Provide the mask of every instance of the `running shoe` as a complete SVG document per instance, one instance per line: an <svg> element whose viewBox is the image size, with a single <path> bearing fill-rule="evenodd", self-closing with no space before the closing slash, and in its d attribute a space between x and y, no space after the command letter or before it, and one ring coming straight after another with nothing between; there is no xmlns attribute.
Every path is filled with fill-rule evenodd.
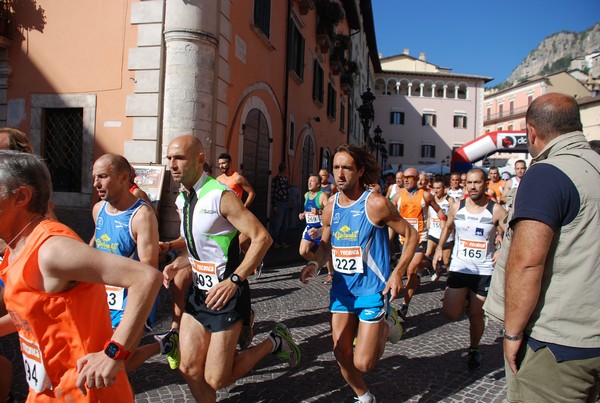
<svg viewBox="0 0 600 403"><path fill-rule="evenodd" d="M469 357L468 362L468 369L472 371L481 368L482 364L481 363L481 357L480 353L478 349L469 349L468 354Z"/></svg>
<svg viewBox="0 0 600 403"><path fill-rule="evenodd" d="M371 401L370 399L369 403L377 403L376 397L373 395L371 395ZM354 397L354 401L355 403L360 402L360 398L358 397Z"/></svg>
<svg viewBox="0 0 600 403"><path fill-rule="evenodd" d="M302 355L300 347L294 341L288 328L282 323L277 323L270 335L274 339L279 341L277 349L273 352L281 361L287 361L290 367L296 367L301 361Z"/></svg>
<svg viewBox="0 0 600 403"><path fill-rule="evenodd" d="M170 368L174 370L178 368L181 360L180 351L178 345L179 335L178 330L172 329L167 333L163 335L156 335L155 339L159 342L161 350L161 354L166 355L167 360L169 364Z"/></svg>
<svg viewBox="0 0 600 403"><path fill-rule="evenodd" d="M390 326L388 337L388 341L392 344L395 344L399 342L403 336L404 330L402 323L402 321L398 316L397 310L391 306L390 313L386 321Z"/></svg>
<svg viewBox="0 0 600 403"><path fill-rule="evenodd" d="M254 324L255 314L253 309L251 307L250 316L250 321L249 325L244 324L242 328L238 343L241 350L247 349L250 346L254 336L254 328L253 330Z"/></svg>
<svg viewBox="0 0 600 403"><path fill-rule="evenodd" d="M333 276L330 274L329 274L325 277L325 281L324 279L323 284L327 285L331 285L332 283Z"/></svg>
<svg viewBox="0 0 600 403"><path fill-rule="evenodd" d="M404 320L405 320L407 315L408 309L408 305L404 303L403 303L398 310L398 315Z"/></svg>

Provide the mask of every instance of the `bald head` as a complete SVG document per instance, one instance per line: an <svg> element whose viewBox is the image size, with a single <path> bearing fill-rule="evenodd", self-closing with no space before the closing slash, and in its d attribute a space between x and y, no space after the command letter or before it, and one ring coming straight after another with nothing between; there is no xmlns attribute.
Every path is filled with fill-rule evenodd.
<svg viewBox="0 0 600 403"><path fill-rule="evenodd" d="M582 125L580 117L579 107L575 98L567 95L556 93L549 93L535 99L528 108L526 116L526 124L535 128L537 137L546 142L560 135L575 131L582 131Z"/></svg>
<svg viewBox="0 0 600 403"><path fill-rule="evenodd" d="M195 154L201 153L205 152L203 146L200 140L194 135L188 134L189 135L184 135L177 137L171 141L169 145L169 149L173 147L179 149L184 150L187 152L191 152Z"/></svg>
<svg viewBox="0 0 600 403"><path fill-rule="evenodd" d="M126 173L131 174L132 168L126 158L120 155L116 154L109 153L99 157L96 161L96 163L105 163L111 166L114 171L118 174Z"/></svg>
<svg viewBox="0 0 600 403"><path fill-rule="evenodd" d="M200 140L196 137L192 135L183 135L172 140L169 145L167 151L167 158L169 161L169 165L174 181L183 184L186 188L191 189L200 178L203 172L203 165L205 161L204 149Z"/></svg>

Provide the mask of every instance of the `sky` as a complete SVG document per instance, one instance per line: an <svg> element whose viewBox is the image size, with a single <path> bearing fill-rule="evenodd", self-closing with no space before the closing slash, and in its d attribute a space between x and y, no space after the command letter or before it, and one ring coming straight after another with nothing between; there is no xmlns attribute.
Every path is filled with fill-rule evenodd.
<svg viewBox="0 0 600 403"><path fill-rule="evenodd" d="M500 85L543 39L554 33L562 31L582 32L600 21L600 0L520 0L491 1L471 0L444 1L440 0L421 1L401 0L372 0L375 27L378 51L384 57L401 54L405 48L410 49L410 55L417 58L422 51L426 54L426 60L441 67L451 68L453 73L485 76L495 78L485 86Z"/></svg>

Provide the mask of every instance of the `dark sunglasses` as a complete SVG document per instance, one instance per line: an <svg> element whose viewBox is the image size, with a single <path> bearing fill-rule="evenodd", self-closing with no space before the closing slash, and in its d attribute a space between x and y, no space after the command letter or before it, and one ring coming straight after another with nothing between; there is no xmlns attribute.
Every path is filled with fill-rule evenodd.
<svg viewBox="0 0 600 403"><path fill-rule="evenodd" d="M417 176L411 175L406 175L402 177L405 179L413 179L413 180L417 178Z"/></svg>

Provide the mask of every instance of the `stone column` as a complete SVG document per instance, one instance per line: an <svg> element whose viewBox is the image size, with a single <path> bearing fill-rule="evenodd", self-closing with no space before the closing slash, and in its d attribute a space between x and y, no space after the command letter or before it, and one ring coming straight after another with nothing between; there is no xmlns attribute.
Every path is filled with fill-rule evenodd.
<svg viewBox="0 0 600 403"><path fill-rule="evenodd" d="M219 2L212 0L200 0L192 2L186 2L179 0L166 0L164 37L166 47L165 66L163 132L163 144L162 157L166 157L166 149L171 139L183 134L195 134L206 145L213 135L213 108L215 103L214 84L217 72L215 66L218 38Z"/></svg>

